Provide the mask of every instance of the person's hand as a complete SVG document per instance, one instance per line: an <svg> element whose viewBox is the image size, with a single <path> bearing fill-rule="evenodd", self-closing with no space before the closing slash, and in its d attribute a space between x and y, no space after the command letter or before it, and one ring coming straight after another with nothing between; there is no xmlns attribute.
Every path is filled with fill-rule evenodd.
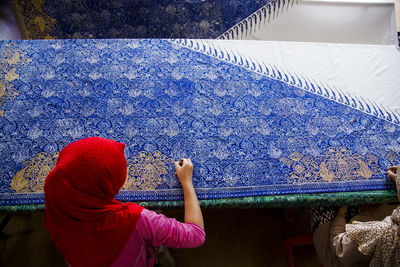
<svg viewBox="0 0 400 267"><path fill-rule="evenodd" d="M337 210L336 216L338 217L342 217L344 218L347 212L348 208L345 206L341 207Z"/></svg>
<svg viewBox="0 0 400 267"><path fill-rule="evenodd" d="M179 180L182 185L185 185L189 183L192 183L193 167L193 165L190 159L186 158L184 158L178 162L174 162L175 167L176 171L175 173L178 177Z"/></svg>
<svg viewBox="0 0 400 267"><path fill-rule="evenodd" d="M398 167L396 166L392 166L388 168L387 172L387 176L388 176L395 181L396 179L397 171Z"/></svg>
<svg viewBox="0 0 400 267"><path fill-rule="evenodd" d="M198 200L192 181L193 169L193 165L190 159L184 158L178 162L174 162L175 167L176 171L175 174L177 175L180 182L182 186L184 196L185 216L185 223L193 223L199 226L204 230L204 222L202 214Z"/></svg>

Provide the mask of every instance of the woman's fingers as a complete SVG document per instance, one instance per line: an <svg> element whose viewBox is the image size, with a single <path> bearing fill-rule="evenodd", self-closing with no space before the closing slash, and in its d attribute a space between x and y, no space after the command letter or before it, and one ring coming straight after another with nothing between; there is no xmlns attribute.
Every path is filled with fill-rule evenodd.
<svg viewBox="0 0 400 267"><path fill-rule="evenodd" d="M174 162L174 165L176 170L183 167L187 165L192 165L192 163L190 159L186 158L182 158L180 161Z"/></svg>
<svg viewBox="0 0 400 267"><path fill-rule="evenodd" d="M395 179L396 179L396 174L390 170L388 170L387 174L390 178Z"/></svg>
<svg viewBox="0 0 400 267"><path fill-rule="evenodd" d="M191 166L192 164L191 160L188 158L183 158L181 161L183 162L182 167L185 166Z"/></svg>
<svg viewBox="0 0 400 267"><path fill-rule="evenodd" d="M181 167L180 162L174 162L175 169L177 170Z"/></svg>
<svg viewBox="0 0 400 267"><path fill-rule="evenodd" d="M398 167L396 166L392 166L388 168L388 172L389 170L395 173L397 172Z"/></svg>
<svg viewBox="0 0 400 267"><path fill-rule="evenodd" d="M389 167L386 174L388 174L386 175L390 177L390 178L395 180L396 178L398 167L396 166L392 166L390 167Z"/></svg>

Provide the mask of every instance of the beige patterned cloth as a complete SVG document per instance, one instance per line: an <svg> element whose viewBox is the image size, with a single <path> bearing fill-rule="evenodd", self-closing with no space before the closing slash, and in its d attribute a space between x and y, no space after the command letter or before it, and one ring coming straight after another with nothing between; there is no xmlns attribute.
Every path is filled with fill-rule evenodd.
<svg viewBox="0 0 400 267"><path fill-rule="evenodd" d="M369 266L400 266L400 206L393 211L392 215L387 217L381 221L359 222L356 221L351 224L346 224L346 232L358 245L358 250L365 255L373 256ZM396 184L399 201L400 199L400 164L398 168L396 180Z"/></svg>

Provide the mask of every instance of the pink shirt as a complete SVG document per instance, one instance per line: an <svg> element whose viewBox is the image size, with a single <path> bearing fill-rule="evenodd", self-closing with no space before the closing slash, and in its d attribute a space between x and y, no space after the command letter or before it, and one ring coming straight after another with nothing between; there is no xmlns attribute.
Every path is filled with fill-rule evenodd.
<svg viewBox="0 0 400 267"><path fill-rule="evenodd" d="M205 231L198 225L191 223L181 223L176 220L146 209L143 210L135 228L121 253L112 264L113 267L120 266L130 266L134 267L149 266L153 266L154 262L152 247L162 245L171 248L192 248L200 246L205 242Z"/></svg>

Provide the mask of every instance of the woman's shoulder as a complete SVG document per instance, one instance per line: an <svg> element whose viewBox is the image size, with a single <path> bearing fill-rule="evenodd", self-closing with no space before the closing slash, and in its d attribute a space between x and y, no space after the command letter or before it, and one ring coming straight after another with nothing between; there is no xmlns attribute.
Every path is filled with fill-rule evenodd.
<svg viewBox="0 0 400 267"><path fill-rule="evenodd" d="M144 208L141 213L141 214L137 223L137 227L135 227L139 229L146 228L153 228L157 225L168 223L175 221L175 219L166 217L165 215L157 213L157 212Z"/></svg>
<svg viewBox="0 0 400 267"><path fill-rule="evenodd" d="M168 218L164 215L156 212L155 211L144 208L143 209L140 216L139 220L156 220L162 218Z"/></svg>

